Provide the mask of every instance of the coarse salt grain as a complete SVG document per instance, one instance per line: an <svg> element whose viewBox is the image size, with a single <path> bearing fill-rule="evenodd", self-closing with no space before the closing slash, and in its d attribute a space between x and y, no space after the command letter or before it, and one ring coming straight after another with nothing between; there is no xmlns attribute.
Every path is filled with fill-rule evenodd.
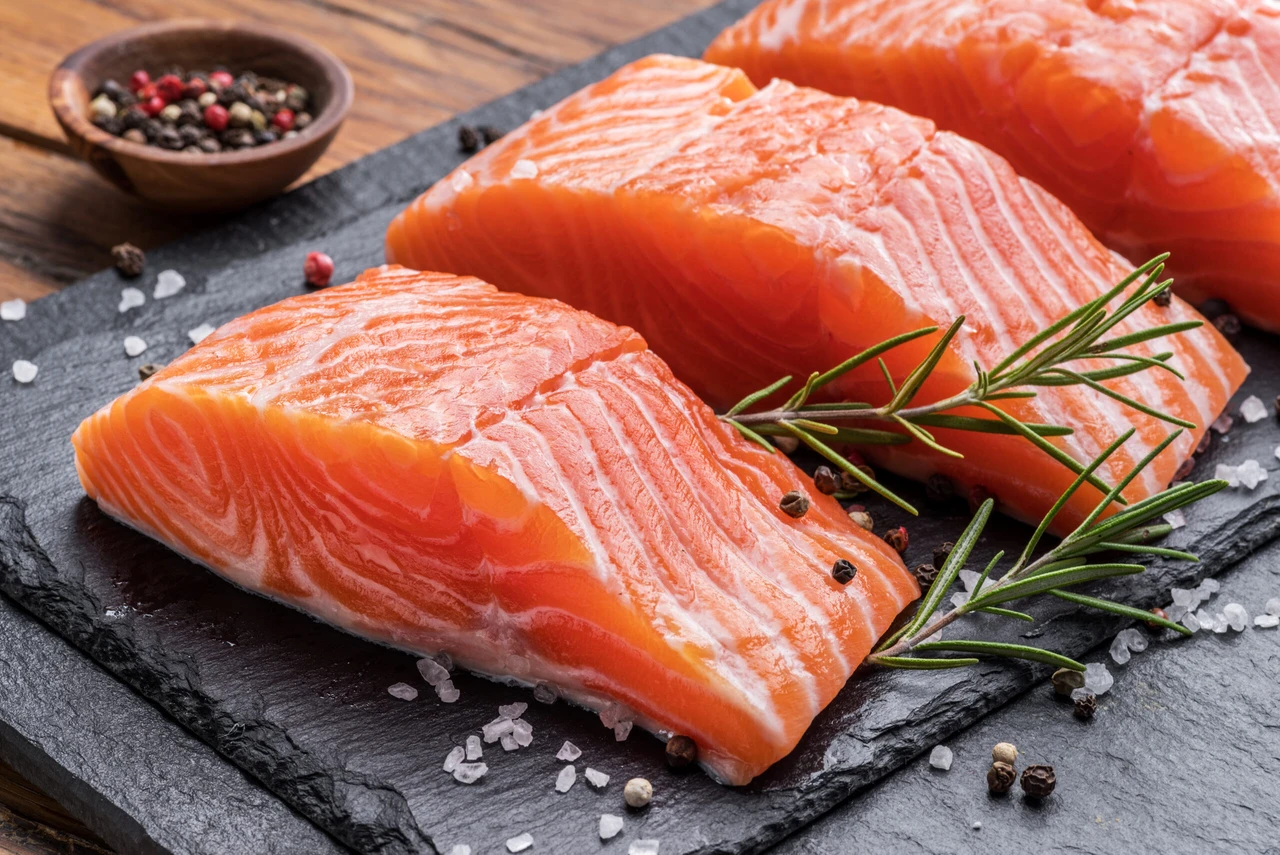
<svg viewBox="0 0 1280 855"><path fill-rule="evenodd" d="M137 336L128 336L124 339L123 346L128 357L135 357L140 355L147 350L148 345L143 339Z"/></svg>
<svg viewBox="0 0 1280 855"><path fill-rule="evenodd" d="M1253 617L1253 623L1256 627L1263 628L1274 628L1280 625L1280 616L1271 614L1261 614Z"/></svg>
<svg viewBox="0 0 1280 855"><path fill-rule="evenodd" d="M601 839L612 839L621 831L624 826L624 820L620 817L610 814L602 814L600 819L599 828L599 835Z"/></svg>
<svg viewBox="0 0 1280 855"><path fill-rule="evenodd" d="M953 752L945 746L940 745L933 748L929 757L929 765L935 769L946 771L951 768L953 761Z"/></svg>
<svg viewBox="0 0 1280 855"><path fill-rule="evenodd" d="M1251 395L1242 402L1240 410L1241 415L1246 423L1255 423L1263 419L1267 416L1267 411L1266 406L1261 399L1254 395Z"/></svg>
<svg viewBox="0 0 1280 855"><path fill-rule="evenodd" d="M483 755L483 749L480 737L473 734L468 736L465 741L465 748L466 760L471 761L475 761L481 759Z"/></svg>
<svg viewBox="0 0 1280 855"><path fill-rule="evenodd" d="M139 307L145 304L146 298L144 293L140 290L134 287L127 287L121 290L121 298L118 307L118 312L123 313L128 311L133 308Z"/></svg>
<svg viewBox="0 0 1280 855"><path fill-rule="evenodd" d="M470 186L475 183L473 178L467 170L463 169L455 172L450 180L450 185L455 192L460 193Z"/></svg>
<svg viewBox="0 0 1280 855"><path fill-rule="evenodd" d="M174 296L184 289L186 282L184 277L175 270L169 269L159 272L153 293L153 297L158 300Z"/></svg>
<svg viewBox="0 0 1280 855"><path fill-rule="evenodd" d="M1122 636L1118 635L1113 639L1109 649L1109 654L1112 660L1118 665L1125 665L1130 661L1131 653L1125 640Z"/></svg>
<svg viewBox="0 0 1280 855"><path fill-rule="evenodd" d="M534 698L539 702L545 704L554 704L558 698L558 692L554 687L546 683L538 683L535 687L533 693Z"/></svg>
<svg viewBox="0 0 1280 855"><path fill-rule="evenodd" d="M195 344L199 344L206 338L215 331L214 327L208 323L204 323L188 331L188 335L191 341Z"/></svg>
<svg viewBox="0 0 1280 855"><path fill-rule="evenodd" d="M417 689L403 682L399 682L388 687L388 693L397 698L402 700L409 701L415 700L418 695Z"/></svg>
<svg viewBox="0 0 1280 855"><path fill-rule="evenodd" d="M506 848L511 853L518 853L529 849L533 844L533 838L531 834L527 832L511 838L506 841Z"/></svg>
<svg viewBox="0 0 1280 855"><path fill-rule="evenodd" d="M951 596L950 600L953 605L958 608L964 606L968 601L970 597L970 593L967 591L957 591Z"/></svg>
<svg viewBox="0 0 1280 855"><path fill-rule="evenodd" d="M26 316L27 304L22 298L15 298L0 303L0 320L16 322L22 320Z"/></svg>
<svg viewBox="0 0 1280 855"><path fill-rule="evenodd" d="M499 706L499 715L513 720L518 719L528 708L528 703L517 702L511 704Z"/></svg>
<svg viewBox="0 0 1280 855"><path fill-rule="evenodd" d="M621 721L613 727L616 742L621 742L626 741L632 729L633 725L632 721Z"/></svg>
<svg viewBox="0 0 1280 855"><path fill-rule="evenodd" d="M512 734L501 736L500 744L505 752L510 752L518 750L519 746Z"/></svg>
<svg viewBox="0 0 1280 855"><path fill-rule="evenodd" d="M1250 616L1245 608L1240 603L1232 602L1223 607L1223 614L1232 630L1237 632L1244 631L1250 620Z"/></svg>
<svg viewBox="0 0 1280 855"><path fill-rule="evenodd" d="M1234 419L1229 415L1223 412L1211 425L1212 429L1220 434L1224 435L1230 431L1234 423Z"/></svg>
<svg viewBox="0 0 1280 855"><path fill-rule="evenodd" d="M565 793L569 791L576 781L576 768L571 764L563 767L558 774L555 783L555 790L559 793Z"/></svg>
<svg viewBox="0 0 1280 855"><path fill-rule="evenodd" d="M598 789L603 789L609 782L611 776L589 767L585 771L585 777L590 784Z"/></svg>
<svg viewBox="0 0 1280 855"><path fill-rule="evenodd" d="M453 684L450 680L445 680L435 687L438 698L444 703L455 703L460 697L460 692Z"/></svg>
<svg viewBox="0 0 1280 855"><path fill-rule="evenodd" d="M582 752L577 746L567 740L556 755L556 759L565 762L573 762L581 756Z"/></svg>
<svg viewBox="0 0 1280 855"><path fill-rule="evenodd" d="M1085 674L1085 687L1099 696L1105 694L1113 685L1114 679L1103 662L1087 664Z"/></svg>
<svg viewBox="0 0 1280 855"><path fill-rule="evenodd" d="M514 725L510 718L501 716L483 726L482 730L484 742L489 744L500 741L501 737L512 733L514 729Z"/></svg>
<svg viewBox="0 0 1280 855"><path fill-rule="evenodd" d="M525 159L521 159L516 161L510 173L511 179L532 179L537 177L538 173L538 167L533 161Z"/></svg>
<svg viewBox="0 0 1280 855"><path fill-rule="evenodd" d="M518 719L513 722L513 737L518 746L523 747L527 747L531 744L533 739L532 735L533 731L532 726L526 721L522 719Z"/></svg>
<svg viewBox="0 0 1280 855"><path fill-rule="evenodd" d="M449 673L446 669L433 659L427 658L423 658L416 662L417 669L422 677L429 685L436 686L445 681L449 680Z"/></svg>
<svg viewBox="0 0 1280 855"><path fill-rule="evenodd" d="M20 359L15 361L12 365L12 373L14 378L18 383L25 384L31 383L37 375L39 369L35 364L29 361Z"/></svg>
<svg viewBox="0 0 1280 855"><path fill-rule="evenodd" d="M978 581L981 577L981 574L975 571L966 569L959 570L959 577L961 580L965 591L972 593Z"/></svg>
<svg viewBox="0 0 1280 855"><path fill-rule="evenodd" d="M631 842L628 851L628 855L658 855L659 849L660 841L656 839L639 839Z"/></svg>
<svg viewBox="0 0 1280 855"><path fill-rule="evenodd" d="M470 846L465 844L455 844L450 851L450 855L472 855L472 850Z"/></svg>
<svg viewBox="0 0 1280 855"><path fill-rule="evenodd" d="M452 773L460 763L467 759L465 750L460 746L454 746L446 757L443 766L443 771Z"/></svg>
<svg viewBox="0 0 1280 855"><path fill-rule="evenodd" d="M598 715L601 722L606 728L612 729L620 722L624 720L628 717L628 712L625 707L615 702L610 702L600 709Z"/></svg>
<svg viewBox="0 0 1280 855"><path fill-rule="evenodd" d="M1267 614L1280 616L1280 597L1274 597L1267 600L1264 606L1264 610Z"/></svg>
<svg viewBox="0 0 1280 855"><path fill-rule="evenodd" d="M462 762L457 765L452 773L456 781L465 784L470 784L474 783L484 776L488 770L487 764L480 762L474 763Z"/></svg>
<svg viewBox="0 0 1280 855"><path fill-rule="evenodd" d="M1186 518L1182 510L1173 510L1163 515L1164 520L1169 524L1172 529L1178 529L1186 526Z"/></svg>
<svg viewBox="0 0 1280 855"><path fill-rule="evenodd" d="M1148 649L1149 645L1149 637L1139 629L1135 627L1130 627L1120 632L1117 637L1122 637L1130 650L1136 653L1141 653Z"/></svg>

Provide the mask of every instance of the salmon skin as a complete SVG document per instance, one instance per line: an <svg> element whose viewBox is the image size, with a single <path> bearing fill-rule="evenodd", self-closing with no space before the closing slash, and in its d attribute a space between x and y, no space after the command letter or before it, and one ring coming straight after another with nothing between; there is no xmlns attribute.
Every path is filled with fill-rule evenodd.
<svg viewBox="0 0 1280 855"><path fill-rule="evenodd" d="M104 511L249 590L279 600L358 635L423 655L444 651L469 670L529 684L548 682L587 707L621 704L650 731L690 735L705 766L724 782L744 784L788 753L919 588L891 548L856 525L788 461L744 440L678 381L638 334L553 301L497 291L476 279L384 268L365 272L354 284L288 299L231 322L153 377L84 421L72 437L82 485ZM809 497L809 513L794 520L779 510L779 499L793 489ZM851 560L858 572L847 586L832 579L837 560Z"/></svg>
<svg viewBox="0 0 1280 855"><path fill-rule="evenodd" d="M708 60L742 68L760 85L774 78L896 106L990 147L1067 204L1100 239L1138 263L1167 250L1179 292L1194 302L1220 297L1250 323L1280 331L1280 133L1274 121L1280 110L1280 6L1254 0L860 0L770 0L720 35L705 53Z"/></svg>
<svg viewBox="0 0 1280 855"><path fill-rule="evenodd" d="M989 369L1040 330L1123 279L1131 269L1096 241L1068 209L987 149L894 109L776 82L758 91L741 71L689 59L655 56L634 63L557 105L489 147L423 194L393 221L387 233L387 258L410 266L474 274L505 288L558 299L639 330L679 377L707 402L722 409L787 374L804 378L897 334L967 316L967 324L916 399L922 403L958 393L974 381L973 359ZM966 489L980 485L996 495L1004 511L1028 520L1041 517L1074 479L1072 473L1022 438L937 429L938 440L966 456L945 458L916 443L866 449L881 465L922 480L939 471ZM1238 354L1211 326L1156 342L1189 377L1185 384L1165 372L1145 372L1109 383L1120 392L1202 426L1180 438L1126 489L1131 500L1163 489L1248 371ZM1167 434L1167 425L1083 387L1042 388L1040 398L1001 404L1023 421L1072 426L1076 433L1052 440L1077 460L1088 461L1132 424L1139 432L1101 471L1113 484ZM833 396L881 404L890 396L878 368L868 363L833 386ZM1126 331L1200 317L1176 298L1166 309L1149 304L1128 320ZM935 341L924 338L885 354L890 371L900 382ZM1075 528L1100 497L1089 487L1079 491L1058 519L1054 530Z"/></svg>

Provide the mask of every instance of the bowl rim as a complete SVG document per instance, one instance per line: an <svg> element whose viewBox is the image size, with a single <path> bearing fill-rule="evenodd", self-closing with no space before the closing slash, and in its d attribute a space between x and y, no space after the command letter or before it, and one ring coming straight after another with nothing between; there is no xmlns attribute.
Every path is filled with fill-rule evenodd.
<svg viewBox="0 0 1280 855"><path fill-rule="evenodd" d="M211 167L259 162L305 148L331 136L346 118L354 99L354 83L344 63L325 47L309 39L275 26L254 21L177 18L119 30L81 47L65 57L52 72L49 82L48 97L53 112L66 132L121 156L191 167ZM74 106L72 86L82 78L82 66L104 51L140 37L193 30L215 30L227 35L244 29L277 41L316 64L333 89L330 101L309 126L293 138L235 151L194 155L137 143L110 134L94 125Z"/></svg>

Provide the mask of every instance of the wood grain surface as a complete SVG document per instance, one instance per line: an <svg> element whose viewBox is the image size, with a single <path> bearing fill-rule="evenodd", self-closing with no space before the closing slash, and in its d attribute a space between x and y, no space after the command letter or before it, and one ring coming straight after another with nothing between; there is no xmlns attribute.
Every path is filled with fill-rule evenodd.
<svg viewBox="0 0 1280 855"><path fill-rule="evenodd" d="M347 64L355 80L357 96L349 119L324 157L300 181L306 181L578 61L712 4L712 0L222 0L218 4L200 0L0 0L0 75L6 82L0 117L0 298L36 299L110 264L109 247L126 240L148 249L216 222L216 217L160 213L119 192L74 158L46 102L49 71L68 53L115 30L150 21L184 17L213 17L263 21L292 29L325 45ZM15 770L0 763L0 855L99 855L108 851L101 841Z"/></svg>

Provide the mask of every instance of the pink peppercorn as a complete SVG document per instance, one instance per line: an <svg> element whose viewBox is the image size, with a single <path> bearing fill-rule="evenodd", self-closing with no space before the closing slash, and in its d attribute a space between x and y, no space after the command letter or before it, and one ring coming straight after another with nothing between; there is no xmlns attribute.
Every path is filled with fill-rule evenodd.
<svg viewBox="0 0 1280 855"><path fill-rule="evenodd" d="M140 107L149 117L155 117L167 106L163 98L157 95L154 95L141 102Z"/></svg>
<svg viewBox="0 0 1280 855"><path fill-rule="evenodd" d="M227 126L229 119L229 114L227 109L223 106L219 104L213 104L206 107L203 112L203 119L206 126L211 130L217 132L223 131Z"/></svg>
<svg viewBox="0 0 1280 855"><path fill-rule="evenodd" d="M334 272L334 262L327 254L319 252L309 252L304 263L304 273L307 283L316 287L323 287L328 285Z"/></svg>
<svg viewBox="0 0 1280 855"><path fill-rule="evenodd" d="M156 83L157 94L168 103L176 101L182 98L185 87L182 80L178 76L171 74L165 74Z"/></svg>
<svg viewBox="0 0 1280 855"><path fill-rule="evenodd" d="M232 85L234 81L233 75L226 71L215 71L209 75L210 84L216 89L220 89L228 87Z"/></svg>
<svg viewBox="0 0 1280 855"><path fill-rule="evenodd" d="M151 80L149 73L144 70L137 70L130 76L129 83L129 89L137 95L142 88L150 84Z"/></svg>
<svg viewBox="0 0 1280 855"><path fill-rule="evenodd" d="M284 133L290 130L294 127L295 116L292 110L285 108L276 112L272 119L272 123Z"/></svg>

